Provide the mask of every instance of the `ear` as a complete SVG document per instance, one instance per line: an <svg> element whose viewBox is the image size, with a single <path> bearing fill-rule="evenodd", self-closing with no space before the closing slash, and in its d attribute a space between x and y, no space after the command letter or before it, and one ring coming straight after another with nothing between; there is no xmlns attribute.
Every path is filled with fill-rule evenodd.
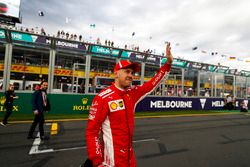
<svg viewBox="0 0 250 167"><path fill-rule="evenodd" d="M117 71L115 73L114 71L115 77L116 78L120 77L120 76Z"/></svg>

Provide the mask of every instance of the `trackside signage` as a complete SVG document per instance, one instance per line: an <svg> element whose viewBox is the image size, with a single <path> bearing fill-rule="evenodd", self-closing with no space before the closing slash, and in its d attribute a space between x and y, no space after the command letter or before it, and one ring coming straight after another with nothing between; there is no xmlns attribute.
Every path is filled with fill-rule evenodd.
<svg viewBox="0 0 250 167"><path fill-rule="evenodd" d="M192 101L166 101L159 100L155 101L150 101L150 108L192 108Z"/></svg>
<svg viewBox="0 0 250 167"><path fill-rule="evenodd" d="M97 53L98 55L98 53L106 55L111 55L117 57L119 54L119 50L115 49L109 48L98 46L92 46L91 51L93 53Z"/></svg>
<svg viewBox="0 0 250 167"><path fill-rule="evenodd" d="M136 110L137 111L158 111L179 110L220 110L224 109L224 104L225 106L224 99L222 98L189 98L169 97L157 97L149 96L144 99L137 105ZM235 106L236 104L236 109L239 110L240 108L240 103L245 99L236 99ZM246 103L248 103L248 107L250 107L249 100L245 100Z"/></svg>
<svg viewBox="0 0 250 167"><path fill-rule="evenodd" d="M4 39L5 38L5 34L4 30L0 30L0 39Z"/></svg>

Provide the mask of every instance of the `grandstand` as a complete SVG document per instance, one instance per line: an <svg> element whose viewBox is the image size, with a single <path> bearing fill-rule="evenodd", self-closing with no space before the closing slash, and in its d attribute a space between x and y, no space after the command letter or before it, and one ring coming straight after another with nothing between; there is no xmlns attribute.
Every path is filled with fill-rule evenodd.
<svg viewBox="0 0 250 167"><path fill-rule="evenodd" d="M49 84L48 92L51 96L55 95L64 94L65 96L74 94L80 96L91 95L98 92L102 88L108 86L112 81L113 75L112 73L114 65L121 59L128 59L140 63L141 67L141 72L136 74L134 78L134 84L142 84L152 78L159 68L166 60L163 55L157 55L146 52L142 52L120 48L113 47L65 39L5 28L0 28L0 78L1 91L6 90L8 83L13 83L17 93L25 94L29 94L33 91L36 84L43 79L48 80ZM209 64L180 59L174 59L173 65L171 71L166 77L164 81L151 95L164 98L173 97L178 101L178 99L198 99L199 103L197 109L206 109L206 105L202 107L201 99L210 99L212 104L214 99L219 99L220 103L217 107L221 107L221 102L225 96L230 95L235 97L239 100L250 98L250 71L239 71L225 66Z"/></svg>

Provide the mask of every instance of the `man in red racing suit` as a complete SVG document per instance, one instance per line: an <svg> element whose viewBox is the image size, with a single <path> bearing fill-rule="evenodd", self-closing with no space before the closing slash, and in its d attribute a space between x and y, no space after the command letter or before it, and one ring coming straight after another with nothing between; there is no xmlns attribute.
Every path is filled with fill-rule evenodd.
<svg viewBox="0 0 250 167"><path fill-rule="evenodd" d="M109 87L103 90L93 99L89 114L88 123L86 131L86 140L88 156L88 159L91 160L94 167L136 167L135 157L132 145L134 126L134 111L137 103L148 94L154 90L165 75L165 73L170 71L171 66L173 59L171 52L170 44L168 43L166 47L167 62L163 65L155 76L151 80L140 86L131 87L133 73L139 70L139 67L137 63L133 63L127 60L122 60L116 64L114 69L115 77L115 82Z"/></svg>

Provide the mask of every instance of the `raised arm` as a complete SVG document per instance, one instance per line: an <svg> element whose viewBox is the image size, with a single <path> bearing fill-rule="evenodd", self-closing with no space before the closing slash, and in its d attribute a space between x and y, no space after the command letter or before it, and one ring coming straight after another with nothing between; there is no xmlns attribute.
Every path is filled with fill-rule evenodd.
<svg viewBox="0 0 250 167"><path fill-rule="evenodd" d="M165 75L166 72L169 72L173 61L173 56L172 56L170 43L167 43L166 46L166 54L167 62L160 68L158 72L151 80L140 86L138 86L134 89L138 89L137 90L134 97L135 97L136 102L137 101L141 99L147 95L148 94L152 92L159 84Z"/></svg>

